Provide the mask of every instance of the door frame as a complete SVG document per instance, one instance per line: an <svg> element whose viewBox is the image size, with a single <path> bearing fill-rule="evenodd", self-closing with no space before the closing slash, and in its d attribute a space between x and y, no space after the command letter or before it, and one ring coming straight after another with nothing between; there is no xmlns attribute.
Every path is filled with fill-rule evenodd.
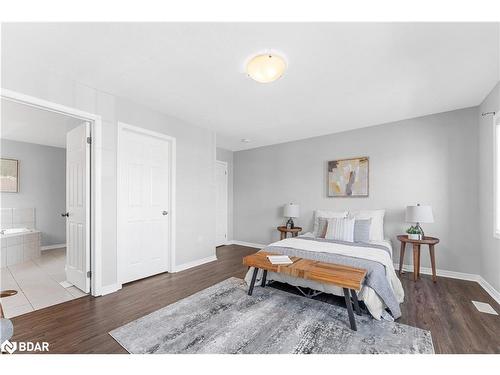
<svg viewBox="0 0 500 375"><path fill-rule="evenodd" d="M103 294L102 277L102 167L102 117L99 115L63 105L14 91L2 88L0 96L4 99L41 109L80 119L80 120L89 122L92 141L90 155L90 207L90 215L89 219L90 223L90 240L86 251L90 251L91 287L91 296L99 296Z"/></svg>
<svg viewBox="0 0 500 375"><path fill-rule="evenodd" d="M226 171L225 179L226 189L226 223L225 230L226 236L225 241L223 245L216 245L219 246L227 245L228 241L228 237L229 215L229 166L228 162L217 160L216 159L216 164L222 165L225 167ZM216 234L216 240L217 238L217 232Z"/></svg>
<svg viewBox="0 0 500 375"><path fill-rule="evenodd" d="M117 163L117 189L116 193L117 199L117 236L116 240L117 248L117 271L118 283L122 284L122 271L124 266L123 261L123 252L121 248L121 235L124 231L122 217L122 210L123 196L120 187L120 181L122 180L123 166L123 162L121 159L121 153L123 132L127 131L164 140L170 143L170 177L169 182L170 186L169 193L169 214L170 218L169 223L169 252L167 255L168 266L167 264L167 272L175 272L176 236L176 178L176 138L168 135L118 121L116 157Z"/></svg>
<svg viewBox="0 0 500 375"><path fill-rule="evenodd" d="M499 168L498 161L500 156L497 151L499 147L498 143L500 138L499 134L500 128L500 113L498 112L493 115L493 127L492 131L493 135L493 197L493 237L500 240L500 233L499 229L500 219L498 211L499 203L499 192L500 186L498 186L499 175Z"/></svg>

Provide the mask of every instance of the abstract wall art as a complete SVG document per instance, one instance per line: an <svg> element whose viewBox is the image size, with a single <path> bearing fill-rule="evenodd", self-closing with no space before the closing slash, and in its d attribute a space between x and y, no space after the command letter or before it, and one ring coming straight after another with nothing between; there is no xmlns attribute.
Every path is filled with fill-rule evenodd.
<svg viewBox="0 0 500 375"><path fill-rule="evenodd" d="M328 197L368 197L369 181L369 157L359 157L357 158L345 159L330 161L328 163Z"/></svg>

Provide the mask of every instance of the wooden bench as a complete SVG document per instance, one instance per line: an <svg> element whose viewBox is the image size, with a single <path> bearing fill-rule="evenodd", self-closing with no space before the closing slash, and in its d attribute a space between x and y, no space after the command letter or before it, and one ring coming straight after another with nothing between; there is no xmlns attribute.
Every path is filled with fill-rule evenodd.
<svg viewBox="0 0 500 375"><path fill-rule="evenodd" d="M294 264L286 265L275 265L270 262L267 257L269 255L280 255L262 251L248 256L243 259L243 264L249 267L254 267L254 270L248 292L249 295L252 295L259 269L263 270L263 275L261 285L264 288L266 284L267 272L270 271L308 280L335 285L342 288L347 308L351 330L357 330L353 309L353 305L357 314L361 315L356 292L360 290L366 274L366 270L347 266L329 263L296 257L290 257Z"/></svg>

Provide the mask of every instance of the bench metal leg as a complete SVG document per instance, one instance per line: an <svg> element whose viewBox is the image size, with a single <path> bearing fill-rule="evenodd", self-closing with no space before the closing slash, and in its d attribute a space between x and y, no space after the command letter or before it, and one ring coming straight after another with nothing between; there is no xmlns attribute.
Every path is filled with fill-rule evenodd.
<svg viewBox="0 0 500 375"><path fill-rule="evenodd" d="M265 270L263 272L263 276L261 284L262 287L265 287L266 283L267 273L269 271Z"/></svg>
<svg viewBox="0 0 500 375"><path fill-rule="evenodd" d="M352 289L350 290L352 298L354 304L354 308L357 315L361 315L361 311L360 308L359 303L356 292L356 291Z"/></svg>
<svg viewBox="0 0 500 375"><path fill-rule="evenodd" d="M248 295L252 295L256 279L258 271L258 268L254 268L254 270L248 292Z"/></svg>
<svg viewBox="0 0 500 375"><path fill-rule="evenodd" d="M343 288L344 295L347 308L350 325L350 328L355 331L357 331L357 329L352 305L351 298L349 294L349 289L345 288Z"/></svg>

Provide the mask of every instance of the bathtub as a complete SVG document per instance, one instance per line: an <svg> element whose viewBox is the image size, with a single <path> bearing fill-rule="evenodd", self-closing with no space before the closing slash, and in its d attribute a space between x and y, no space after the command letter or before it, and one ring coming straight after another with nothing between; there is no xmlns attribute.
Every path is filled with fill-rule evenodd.
<svg viewBox="0 0 500 375"><path fill-rule="evenodd" d="M8 228L0 230L0 240L1 244L0 251L0 267L4 267L18 264L40 256L41 252L40 246L41 232L37 230L26 228Z"/></svg>
<svg viewBox="0 0 500 375"><path fill-rule="evenodd" d="M13 235L33 232L33 230L26 228L11 228L7 229L4 229L0 230L0 235L2 235L5 237L9 237L7 236Z"/></svg>

